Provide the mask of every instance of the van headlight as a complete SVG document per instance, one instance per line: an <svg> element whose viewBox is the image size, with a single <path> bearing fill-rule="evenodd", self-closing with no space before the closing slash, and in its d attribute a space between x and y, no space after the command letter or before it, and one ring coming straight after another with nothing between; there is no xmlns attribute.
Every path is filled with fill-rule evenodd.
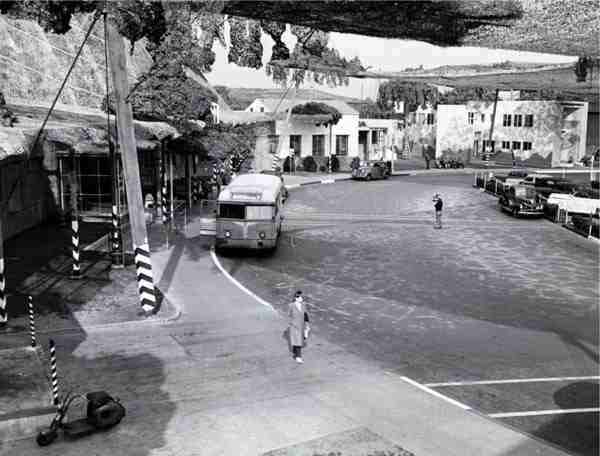
<svg viewBox="0 0 600 456"><path fill-rule="evenodd" d="M231 237L231 232L227 230L224 234L226 235L224 236L228 238Z"/></svg>
<svg viewBox="0 0 600 456"><path fill-rule="evenodd" d="M264 231L260 231L262 232L259 232L259 237L262 239L264 239L266 235Z"/></svg>

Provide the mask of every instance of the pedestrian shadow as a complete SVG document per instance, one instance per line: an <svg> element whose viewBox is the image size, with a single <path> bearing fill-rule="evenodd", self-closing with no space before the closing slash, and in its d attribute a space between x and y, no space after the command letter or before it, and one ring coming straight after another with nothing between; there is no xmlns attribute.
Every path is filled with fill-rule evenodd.
<svg viewBox="0 0 600 456"><path fill-rule="evenodd" d="M553 443L564 448L573 453L584 456L597 456L600 450L599 445L600 434L599 429L599 422L600 412L587 412L585 413L574 413L562 414L542 425L532 433L542 439ZM553 396L555 404L562 409L598 408L600 404L599 397L600 386L598 382L583 381L570 384L556 391Z"/></svg>

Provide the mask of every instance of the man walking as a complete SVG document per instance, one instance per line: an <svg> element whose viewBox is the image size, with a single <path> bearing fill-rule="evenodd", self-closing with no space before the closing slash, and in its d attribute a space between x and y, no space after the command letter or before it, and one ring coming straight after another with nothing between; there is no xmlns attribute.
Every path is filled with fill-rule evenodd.
<svg viewBox="0 0 600 456"><path fill-rule="evenodd" d="M294 297L294 301L289 306L288 317L289 315L289 336L294 358L297 363L303 363L301 351L304 344L305 339L308 335L309 328L308 323L308 314L307 314L301 291L297 291Z"/></svg>
<svg viewBox="0 0 600 456"><path fill-rule="evenodd" d="M435 211L435 221L434 228L437 229L441 229L442 227L442 214L443 202L441 196L438 194L436 194L433 199Z"/></svg>

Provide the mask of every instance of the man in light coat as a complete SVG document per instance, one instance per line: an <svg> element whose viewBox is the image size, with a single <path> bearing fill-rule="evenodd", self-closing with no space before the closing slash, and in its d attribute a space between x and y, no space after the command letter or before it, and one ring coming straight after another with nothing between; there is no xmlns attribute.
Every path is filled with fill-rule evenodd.
<svg viewBox="0 0 600 456"><path fill-rule="evenodd" d="M301 351L304 344L304 341L308 334L309 329L308 320L308 315L306 311L306 307L304 303L301 290L295 293L294 301L290 303L288 312L289 320L289 336L295 361L299 363L303 363Z"/></svg>

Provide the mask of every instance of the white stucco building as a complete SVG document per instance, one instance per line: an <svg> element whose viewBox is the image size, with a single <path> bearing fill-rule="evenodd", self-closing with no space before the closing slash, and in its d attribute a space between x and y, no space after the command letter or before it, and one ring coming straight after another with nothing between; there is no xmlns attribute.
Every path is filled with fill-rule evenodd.
<svg viewBox="0 0 600 456"><path fill-rule="evenodd" d="M359 112L344 102L337 100L310 100L270 98L257 98L244 110L249 113L262 113L272 118L274 123L274 131L269 140L269 152L283 158L292 155L303 158L307 156L320 157L327 157L332 154L338 156L340 162L349 162L354 157L365 159L392 159L392 147L397 139L398 121L387 119L359 119ZM322 103L335 108L342 116L336 125L328 126L323 125L319 116L290 114L291 109L295 106L304 104L309 102Z"/></svg>
<svg viewBox="0 0 600 456"><path fill-rule="evenodd" d="M562 163L579 161L586 154L586 145L588 110L588 102L567 102L547 100L499 100L497 104L491 143L489 138L494 102L471 102L461 105L438 105L436 119L436 157L440 157L445 152L465 152L474 158L485 152L503 153L508 160L514 156L518 162L550 166L558 166Z"/></svg>

